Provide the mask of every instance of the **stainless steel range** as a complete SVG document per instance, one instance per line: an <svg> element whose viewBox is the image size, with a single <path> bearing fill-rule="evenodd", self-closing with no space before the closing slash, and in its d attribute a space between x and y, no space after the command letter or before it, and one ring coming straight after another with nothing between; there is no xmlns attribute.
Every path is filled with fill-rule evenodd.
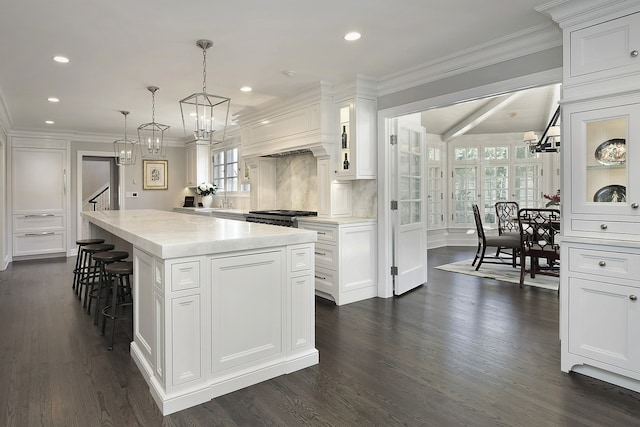
<svg viewBox="0 0 640 427"><path fill-rule="evenodd" d="M244 216L247 222L261 223L291 227L297 227L297 218L300 217L317 216L317 212L310 211L288 210L264 210L260 211L251 211Z"/></svg>

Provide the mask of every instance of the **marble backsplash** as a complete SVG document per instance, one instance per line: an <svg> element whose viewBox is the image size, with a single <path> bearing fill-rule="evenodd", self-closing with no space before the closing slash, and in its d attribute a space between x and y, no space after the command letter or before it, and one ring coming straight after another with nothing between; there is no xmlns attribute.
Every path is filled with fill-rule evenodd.
<svg viewBox="0 0 640 427"><path fill-rule="evenodd" d="M298 210L317 211L318 207L317 178L317 159L311 154L301 154L277 158L276 164L276 206L280 209L291 209Z"/></svg>
<svg viewBox="0 0 640 427"><path fill-rule="evenodd" d="M318 211L317 176L317 159L311 154L302 154L278 158L276 162L276 206L280 209L288 209ZM357 180L352 182L352 216L371 218L377 218L377 180Z"/></svg>

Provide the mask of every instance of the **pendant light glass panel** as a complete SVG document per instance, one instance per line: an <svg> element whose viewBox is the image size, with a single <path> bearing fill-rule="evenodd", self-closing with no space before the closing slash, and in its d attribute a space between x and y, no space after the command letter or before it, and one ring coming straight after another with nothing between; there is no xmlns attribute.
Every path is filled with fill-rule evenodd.
<svg viewBox="0 0 640 427"><path fill-rule="evenodd" d="M127 119L128 111L119 111L124 117L124 138L114 141L114 152L117 166L122 166L135 165L137 153L137 141L127 138Z"/></svg>
<svg viewBox="0 0 640 427"><path fill-rule="evenodd" d="M152 122L143 124L138 127L138 139L142 158L159 158L166 157L166 145L164 139L164 134L170 127L170 126L155 122L155 92L159 89L153 85L147 88L152 94Z"/></svg>

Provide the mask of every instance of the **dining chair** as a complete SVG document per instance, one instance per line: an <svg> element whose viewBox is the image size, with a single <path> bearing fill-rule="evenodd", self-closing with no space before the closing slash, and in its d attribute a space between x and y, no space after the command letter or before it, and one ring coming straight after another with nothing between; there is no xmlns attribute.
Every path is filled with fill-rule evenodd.
<svg viewBox="0 0 640 427"><path fill-rule="evenodd" d="M515 250L519 250L521 243L519 237L505 235L503 236L486 236L482 222L482 220L479 208L477 204L473 204L473 210L478 240L478 247L473 261L472 266L476 265L475 271L479 269L482 263L493 263L504 264L505 260L497 255L488 257L486 255L487 247L502 248L509 248ZM516 267L516 258L512 256L511 261L513 267Z"/></svg>
<svg viewBox="0 0 640 427"><path fill-rule="evenodd" d="M519 225L517 220L519 208L518 202L513 201L499 201L494 204L499 236L511 236L519 239L520 237ZM517 257L519 249L512 249L511 254L512 257ZM502 248L498 248L496 256L499 256Z"/></svg>
<svg viewBox="0 0 640 427"><path fill-rule="evenodd" d="M560 248L556 237L559 233L560 227L560 211L556 209L540 208L523 208L518 211L518 221L520 233L520 254L521 258L520 287L523 287L525 274L529 272L532 278L537 274L547 275L559 277ZM546 260L546 266L540 266L540 259ZM528 267L526 262L527 256L530 260Z"/></svg>

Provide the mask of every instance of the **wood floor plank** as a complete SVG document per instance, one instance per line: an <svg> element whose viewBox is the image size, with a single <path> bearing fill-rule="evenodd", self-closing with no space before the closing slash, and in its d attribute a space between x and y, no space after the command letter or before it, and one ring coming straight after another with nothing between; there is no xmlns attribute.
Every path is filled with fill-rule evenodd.
<svg viewBox="0 0 640 427"><path fill-rule="evenodd" d="M559 301L555 292L437 270L434 266L470 258L473 248L442 248L429 251L429 283L399 298L372 299L339 307L318 297L316 301L316 346L320 352L320 364L234 392L163 418L153 400L147 385L128 352L132 323L118 322L113 353L106 350L107 340L93 324L70 289L74 259L15 262L0 274L0 375L0 426L255 426L424 426L603 426L640 425L640 394L577 374L565 374L560 371L560 343L558 333Z"/></svg>

